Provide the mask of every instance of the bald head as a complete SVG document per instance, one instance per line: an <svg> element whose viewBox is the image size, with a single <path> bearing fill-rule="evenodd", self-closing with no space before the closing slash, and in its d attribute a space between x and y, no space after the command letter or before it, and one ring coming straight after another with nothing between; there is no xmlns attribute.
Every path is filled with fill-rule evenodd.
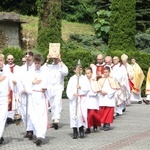
<svg viewBox="0 0 150 150"><path fill-rule="evenodd" d="M104 58L103 54L99 54L98 56L97 54L97 64L102 64L104 62Z"/></svg>
<svg viewBox="0 0 150 150"><path fill-rule="evenodd" d="M12 55L8 55L6 61L7 59L8 64L11 65L14 63L14 56Z"/></svg>

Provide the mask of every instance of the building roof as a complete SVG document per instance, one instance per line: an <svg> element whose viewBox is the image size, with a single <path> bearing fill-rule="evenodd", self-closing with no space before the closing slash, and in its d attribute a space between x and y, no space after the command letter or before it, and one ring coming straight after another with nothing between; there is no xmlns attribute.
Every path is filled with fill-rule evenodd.
<svg viewBox="0 0 150 150"><path fill-rule="evenodd" d="M20 20L20 14L18 14L14 12L0 12L0 22L10 22L23 23L28 23L25 21Z"/></svg>

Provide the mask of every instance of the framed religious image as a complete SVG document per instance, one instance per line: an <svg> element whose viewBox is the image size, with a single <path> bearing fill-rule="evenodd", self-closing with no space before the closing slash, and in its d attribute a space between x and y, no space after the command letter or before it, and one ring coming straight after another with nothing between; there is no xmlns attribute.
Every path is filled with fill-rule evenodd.
<svg viewBox="0 0 150 150"><path fill-rule="evenodd" d="M58 58L60 54L60 43L49 43L49 55L51 55L51 58Z"/></svg>

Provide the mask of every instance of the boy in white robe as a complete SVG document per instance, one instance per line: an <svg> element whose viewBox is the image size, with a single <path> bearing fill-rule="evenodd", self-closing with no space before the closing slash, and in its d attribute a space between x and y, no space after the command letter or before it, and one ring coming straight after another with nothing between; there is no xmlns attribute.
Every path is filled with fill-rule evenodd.
<svg viewBox="0 0 150 150"><path fill-rule="evenodd" d="M34 58L34 54L31 52L29 52L23 57L26 58L26 63L22 66L20 68L21 70L19 91L21 104L20 106L20 110L23 122L26 126L26 135L25 133L24 138L27 138L32 139L33 135L33 127L30 116L29 111L29 107L32 97L32 92L31 81L29 80L32 73L35 69Z"/></svg>
<svg viewBox="0 0 150 150"><path fill-rule="evenodd" d="M99 101L98 92L94 90L96 89L97 91L96 86L96 82L97 84L96 77L94 81L93 77L92 68L88 67L90 68L86 68L85 71L86 77L88 78L90 85L90 90L87 95L87 102L86 100L87 106L87 117L88 127L85 133L87 134L92 132L91 131L90 129L93 125L93 131L96 132L97 130L97 126L101 126L99 112Z"/></svg>
<svg viewBox="0 0 150 150"><path fill-rule="evenodd" d="M66 92L68 97L70 101L70 127L73 128L73 139L77 139L78 137L78 129L79 127L80 138L84 138L84 127L87 128L87 115L86 100L86 96L90 89L90 86L87 78L83 75L82 74L82 67L79 65L77 65L74 69L75 75L74 75L70 78L68 83Z"/></svg>
<svg viewBox="0 0 150 150"><path fill-rule="evenodd" d="M34 134L36 137L35 141L34 142L37 146L41 144L42 140L43 139L45 138L47 129L48 115L48 91L47 93L49 86L49 72L44 69L44 67L41 67L42 62L42 58L41 55L37 54L34 57L34 59L35 69L31 75L30 81L33 81L31 82L32 86L32 99L29 105L29 112L34 129Z"/></svg>
<svg viewBox="0 0 150 150"><path fill-rule="evenodd" d="M115 80L111 77L110 76L110 67L106 66L104 69L104 77L99 79L98 82L99 86L100 84L101 90L99 100L99 106L100 106L99 110L100 116L100 122L104 124L103 125L104 131L106 131L110 130L110 123L113 123L114 110L115 106L115 94L116 90L120 87L119 86Z"/></svg>

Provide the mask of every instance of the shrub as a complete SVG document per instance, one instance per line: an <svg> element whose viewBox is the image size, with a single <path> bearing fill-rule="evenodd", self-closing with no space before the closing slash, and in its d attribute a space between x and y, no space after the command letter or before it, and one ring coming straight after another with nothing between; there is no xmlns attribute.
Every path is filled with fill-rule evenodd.
<svg viewBox="0 0 150 150"><path fill-rule="evenodd" d="M145 52L146 52L150 53L150 34L142 33L144 34L137 34L135 37L136 48Z"/></svg>

